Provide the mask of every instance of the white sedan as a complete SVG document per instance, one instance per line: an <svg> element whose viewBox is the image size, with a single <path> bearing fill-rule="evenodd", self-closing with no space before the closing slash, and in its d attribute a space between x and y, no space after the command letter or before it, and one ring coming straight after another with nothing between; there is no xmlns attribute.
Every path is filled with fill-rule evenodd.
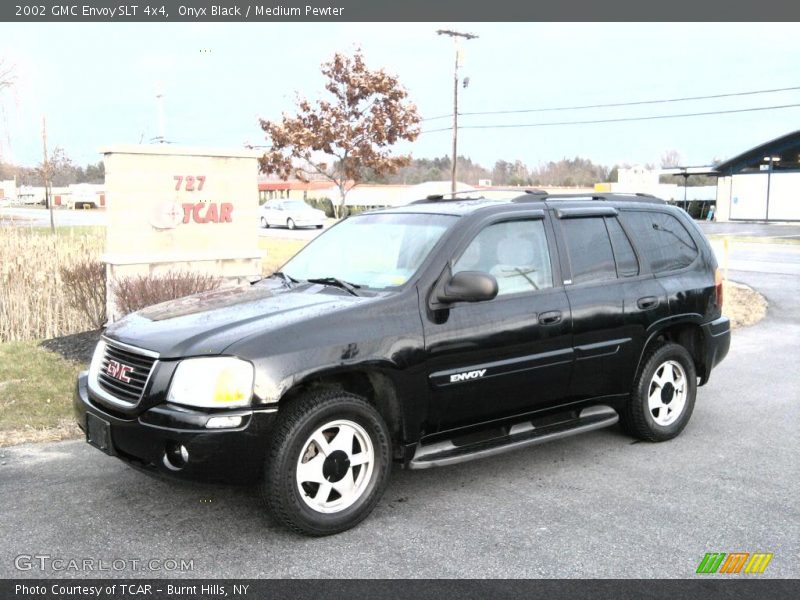
<svg viewBox="0 0 800 600"><path fill-rule="evenodd" d="M301 200L274 199L268 201L260 207L260 223L262 227L283 226L293 229L297 227L311 227L322 228L326 218L324 211L313 208Z"/></svg>

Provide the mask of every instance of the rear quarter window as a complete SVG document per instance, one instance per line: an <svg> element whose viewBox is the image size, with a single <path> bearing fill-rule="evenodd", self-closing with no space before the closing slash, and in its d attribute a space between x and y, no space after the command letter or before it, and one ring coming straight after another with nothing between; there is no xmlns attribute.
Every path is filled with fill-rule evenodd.
<svg viewBox="0 0 800 600"><path fill-rule="evenodd" d="M654 273L660 273L678 270L688 266L698 257L698 249L691 236L681 222L671 214L651 211L622 211L619 216L634 239Z"/></svg>
<svg viewBox="0 0 800 600"><path fill-rule="evenodd" d="M562 220L561 225L564 232L571 269L572 283L577 284L616 279L617 275L613 251L606 226L602 217L582 217Z"/></svg>

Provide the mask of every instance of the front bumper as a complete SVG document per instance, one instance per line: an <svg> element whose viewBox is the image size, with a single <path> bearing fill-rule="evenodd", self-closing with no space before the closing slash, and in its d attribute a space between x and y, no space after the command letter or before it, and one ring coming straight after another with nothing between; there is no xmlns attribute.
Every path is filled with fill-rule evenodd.
<svg viewBox="0 0 800 600"><path fill-rule="evenodd" d="M205 424L212 412L165 404L155 406L135 416L131 416L109 410L92 397L87 385L88 379L86 372L79 374L73 399L73 407L76 420L82 431L87 432L87 415L91 414L109 424L109 453L137 468L157 474L184 479L225 482L246 483L257 481L262 475L267 442L277 409L255 409L214 412L215 415L241 415L243 420L238 427L226 429L206 429ZM176 469L175 464L164 458L171 448L184 446L189 458Z"/></svg>
<svg viewBox="0 0 800 600"><path fill-rule="evenodd" d="M723 316L715 320L702 326L704 349L703 347L704 371L701 375L700 381L700 385L704 385L709 380L712 369L718 365L727 355L730 347L731 332L730 325L730 320Z"/></svg>

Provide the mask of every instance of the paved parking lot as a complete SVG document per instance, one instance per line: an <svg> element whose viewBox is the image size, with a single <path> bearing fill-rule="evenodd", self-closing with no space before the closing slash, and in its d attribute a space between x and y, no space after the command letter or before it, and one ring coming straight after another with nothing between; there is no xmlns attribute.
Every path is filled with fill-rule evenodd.
<svg viewBox="0 0 800 600"><path fill-rule="evenodd" d="M262 237L285 238L292 239L309 240L313 239L329 227L337 222L333 219L328 219L321 230L317 229L313 227L309 228L298 228L291 230L286 227L280 227L272 226L268 228L258 227L258 235Z"/></svg>
<svg viewBox="0 0 800 600"><path fill-rule="evenodd" d="M160 482L140 474L78 441L0 449L0 519L3 543L0 552L0 577L42 576L40 571L15 571L13 558L20 554L44 554L65 558L125 559L192 558L195 570L180 575L202 577L691 577L705 552L758 551L775 553L764 576L800 577L800 504L797 500L800 400L795 374L800 357L800 282L796 276L735 271L730 276L762 290L771 304L763 322L735 332L730 355L700 392L693 419L681 437L664 444L636 443L613 428L481 461L431 471L395 471L385 496L371 517L356 529L325 539L303 539L276 526L264 512L255 489ZM147 576L174 575L157 571Z"/></svg>
<svg viewBox="0 0 800 600"><path fill-rule="evenodd" d="M49 211L39 208L13 206L0 206L0 225L12 224L17 226L32 227L50 227ZM69 210L60 208L54 211L54 221L56 226L72 227L77 226L106 226L106 214L104 210ZM259 236L307 240L311 240L322 232L315 228L302 228L290 230L286 227L276 227L264 228L254 224ZM329 227L337 221L328 218L324 228Z"/></svg>

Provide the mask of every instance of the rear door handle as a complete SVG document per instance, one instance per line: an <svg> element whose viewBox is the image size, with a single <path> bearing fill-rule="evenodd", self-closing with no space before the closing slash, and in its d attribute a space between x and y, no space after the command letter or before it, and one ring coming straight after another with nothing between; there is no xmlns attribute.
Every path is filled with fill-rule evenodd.
<svg viewBox="0 0 800 600"><path fill-rule="evenodd" d="M545 325L549 325L558 323L562 320L562 315L561 311L550 311L548 312L540 313L538 320L540 324Z"/></svg>
<svg viewBox="0 0 800 600"><path fill-rule="evenodd" d="M658 306L659 302L658 298L654 296L649 296L638 299L637 304L638 308L642 310L647 310L652 309Z"/></svg>

